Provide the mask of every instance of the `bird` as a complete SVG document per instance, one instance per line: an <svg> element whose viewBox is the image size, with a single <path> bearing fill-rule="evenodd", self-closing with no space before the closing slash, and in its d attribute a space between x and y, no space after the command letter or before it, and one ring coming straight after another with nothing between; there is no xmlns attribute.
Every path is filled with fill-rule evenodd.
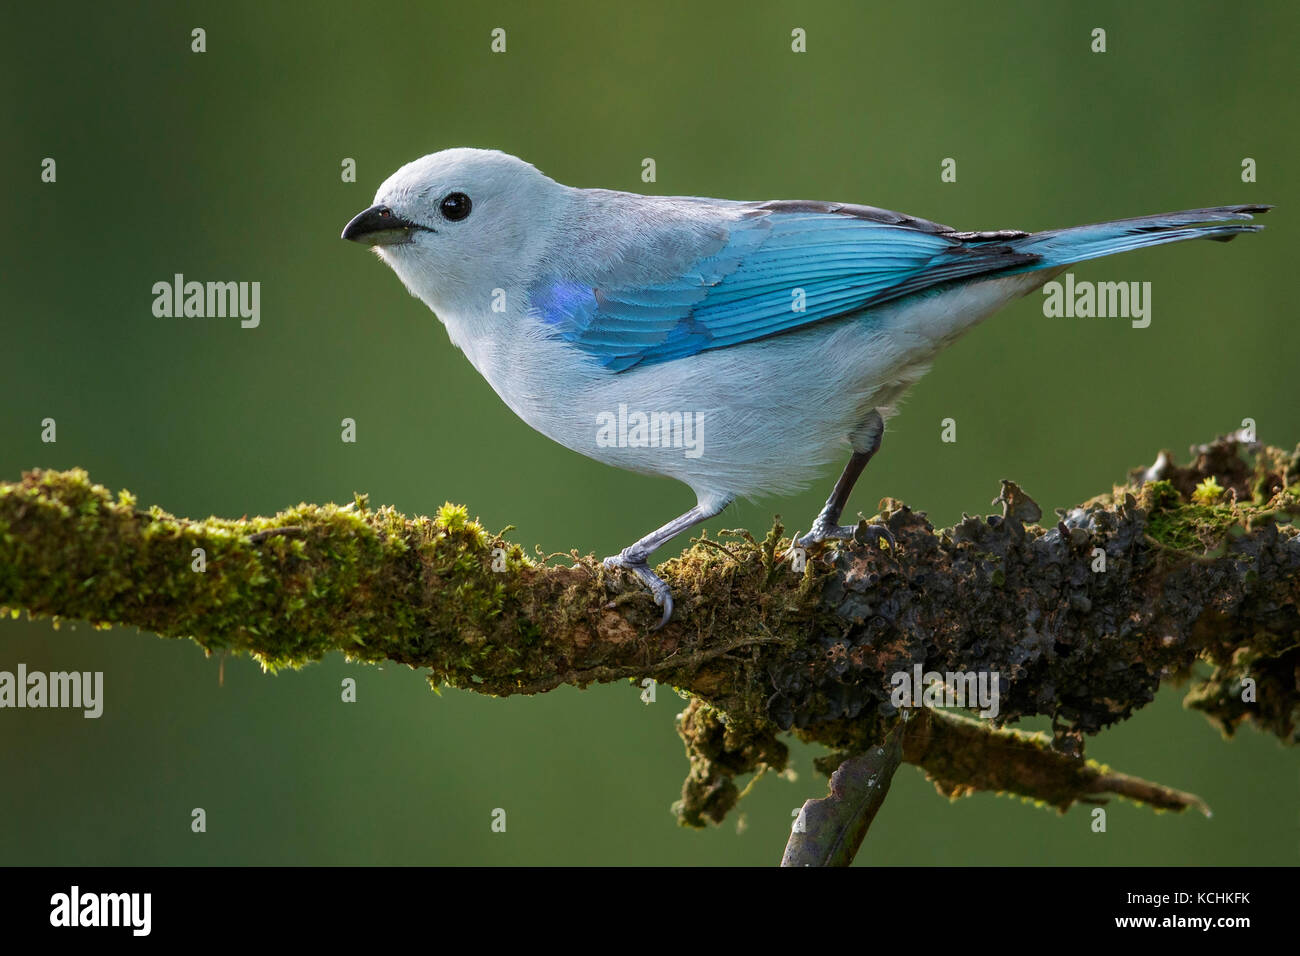
<svg viewBox="0 0 1300 956"><path fill-rule="evenodd" d="M968 231L869 205L805 200L748 201L644 194L563 185L520 158L495 150L450 147L403 165L378 187L373 204L348 221L341 238L369 246L440 319L448 335L509 408L529 426L575 452L626 470L675 478L693 489L696 505L603 561L637 576L663 611L654 631L671 620L673 591L649 566L648 557L671 538L717 515L733 501L797 493L848 452L847 462L809 532L792 538L799 549L854 537L891 549L898 546L885 524L841 525L851 490L882 442L885 423L939 352L1001 307L1041 287L1075 263L1136 249L1197 238L1226 241L1263 227L1246 221L1272 207L1255 204L1202 208L1036 232L1008 229Z"/></svg>

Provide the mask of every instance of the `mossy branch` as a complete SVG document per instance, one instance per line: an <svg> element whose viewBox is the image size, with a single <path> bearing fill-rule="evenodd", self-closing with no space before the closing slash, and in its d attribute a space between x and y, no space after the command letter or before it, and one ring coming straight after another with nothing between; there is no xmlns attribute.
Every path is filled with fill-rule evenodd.
<svg viewBox="0 0 1300 956"><path fill-rule="evenodd" d="M1167 453L1125 483L1040 527L1038 506L1013 483L1003 482L1000 513L935 531L922 514L886 498L879 512L899 542L893 553L854 543L814 554L796 574L778 523L761 542L742 531L700 541L657 570L673 587L678 608L665 630L649 632L659 612L639 585L586 556L556 564L536 559L448 503L432 517L407 518L388 507L371 509L362 495L346 506L304 504L267 518L190 520L138 507L128 492L113 496L81 471L34 471L0 487L0 607L191 639L208 651L248 652L270 669L301 666L337 649L354 661L396 661L427 670L431 681L500 696L648 676L696 696L680 723L693 763L680 811L684 823L718 820L735 799L734 775L784 766L785 747L774 734L787 729L835 749L836 762L879 743L896 720L889 677L900 672L996 671L1001 677L998 725L1029 715L1051 715L1055 737L1021 735L939 713L912 722L903 737L904 759L925 768L944 793L1002 790L1062 808L1108 791L1167 808L1195 805L1195 799L1082 761L1082 739L1149 703L1161 681L1190 678L1199 660L1212 672L1193 678L1189 701L1229 734L1244 720L1294 743L1300 705L1295 676L1300 663L1300 535L1290 521L1300 512L1300 455L1230 437L1199 448L1190 467L1176 467Z"/></svg>

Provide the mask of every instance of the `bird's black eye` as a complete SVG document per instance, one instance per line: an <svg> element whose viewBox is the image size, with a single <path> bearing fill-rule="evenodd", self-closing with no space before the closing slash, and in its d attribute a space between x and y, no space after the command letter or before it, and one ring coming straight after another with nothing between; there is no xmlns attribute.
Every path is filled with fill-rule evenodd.
<svg viewBox="0 0 1300 956"><path fill-rule="evenodd" d="M450 221L459 221L465 219L470 213L472 206L471 200L466 194L458 192L452 192L442 199L440 209L443 216Z"/></svg>

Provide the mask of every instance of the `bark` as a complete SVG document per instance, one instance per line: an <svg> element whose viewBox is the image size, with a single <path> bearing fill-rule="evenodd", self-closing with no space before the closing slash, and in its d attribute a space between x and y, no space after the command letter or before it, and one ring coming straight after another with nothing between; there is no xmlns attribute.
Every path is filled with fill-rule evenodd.
<svg viewBox="0 0 1300 956"><path fill-rule="evenodd" d="M540 693L556 687L650 677L689 691L695 698L679 720L692 768L678 812L686 824L720 820L738 796L735 776L785 766L784 730L832 748L825 770L879 745L898 722L893 682L916 671L997 673L997 719L980 722L930 710L906 724L902 758L925 769L943 793L1004 790L1060 808L1114 792L1169 809L1198 805L1195 797L1109 771L1082 756L1083 737L1132 715L1167 681L1190 681L1189 702L1229 735L1245 720L1294 744L1300 703L1300 535L1291 522L1300 511L1300 453L1246 443L1233 436L1198 448L1191 466L1177 467L1168 453L1115 488L1040 525L1039 507L1014 483L1003 482L999 513L938 530L900 501L884 499L879 512L898 542L892 551L856 541L805 556L791 552L778 522L761 541L740 530L701 540L657 570L674 588L677 608L667 628L651 633L660 612L636 582L576 552L563 562L541 560L470 519L465 508L446 504L435 516L410 519L359 497L347 506L303 504L268 518L191 520L137 507L128 492L113 496L81 471L35 471L0 487L0 606L13 612L135 626L163 637L192 639L206 650L249 653L269 668L302 666L335 649L360 662L395 661L428 671L429 681L495 695ZM1001 728L1029 715L1050 715L1057 730L1051 738Z"/></svg>

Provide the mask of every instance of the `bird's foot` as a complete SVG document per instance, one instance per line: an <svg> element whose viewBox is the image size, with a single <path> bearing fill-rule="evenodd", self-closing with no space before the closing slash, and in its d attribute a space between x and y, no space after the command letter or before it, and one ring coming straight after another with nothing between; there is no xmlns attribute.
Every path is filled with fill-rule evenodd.
<svg viewBox="0 0 1300 956"><path fill-rule="evenodd" d="M672 614L674 606L670 587L650 569L645 557L630 557L625 551L617 555L608 557L603 560L603 565L610 569L620 568L635 574L651 591L656 604L663 608L662 620L650 630L657 631L667 624Z"/></svg>
<svg viewBox="0 0 1300 956"><path fill-rule="evenodd" d="M806 550L813 545L829 540L852 540L862 543L874 542L882 550L887 543L891 552L896 550L897 544L894 535L883 523L873 523L861 522L855 526L840 525L826 519L824 515L819 515L808 534L793 537L793 545Z"/></svg>

